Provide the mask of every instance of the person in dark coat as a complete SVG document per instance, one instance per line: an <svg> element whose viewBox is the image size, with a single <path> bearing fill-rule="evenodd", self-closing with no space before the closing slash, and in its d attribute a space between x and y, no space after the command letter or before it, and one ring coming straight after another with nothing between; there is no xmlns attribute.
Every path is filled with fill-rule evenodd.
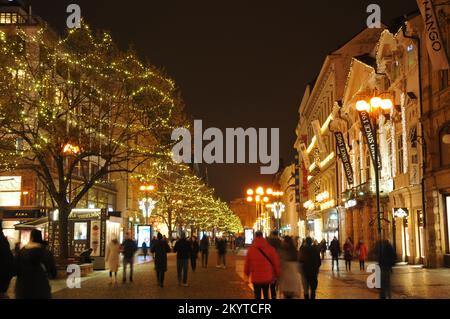
<svg viewBox="0 0 450 319"><path fill-rule="evenodd" d="M2 229L2 222L0 219L0 299L6 298L6 293L8 289L11 280L14 274L14 258L12 252L11 252L9 243L7 239L4 235Z"/></svg>
<svg viewBox="0 0 450 319"><path fill-rule="evenodd" d="M381 299L392 298L391 293L391 280L392 268L395 264L396 260L395 252L393 247L388 240L383 240L381 243L377 242L375 253L379 262L381 273Z"/></svg>
<svg viewBox="0 0 450 319"><path fill-rule="evenodd" d="M210 245L208 236L204 234L200 242L200 247L202 263L202 267L207 268L209 251L209 245Z"/></svg>
<svg viewBox="0 0 450 319"><path fill-rule="evenodd" d="M124 284L126 281L126 270L128 263L130 266L130 276L129 278L130 282L133 282L134 255L138 249L137 245L135 241L131 239L131 237L130 233L127 233L126 238L122 244L123 264L123 278L122 280Z"/></svg>
<svg viewBox="0 0 450 319"><path fill-rule="evenodd" d="M145 261L148 253L148 248L146 243L145 240L142 244L142 250L144 257L144 259Z"/></svg>
<svg viewBox="0 0 450 319"><path fill-rule="evenodd" d="M318 277L319 269L321 265L321 260L319 251L313 245L313 240L309 237L307 237L304 246L300 250L299 256L299 260L302 277L303 286L304 290L304 295L305 299L315 299L316 295L316 291L318 284Z"/></svg>
<svg viewBox="0 0 450 319"><path fill-rule="evenodd" d="M191 250L192 250L191 246L189 242L186 238L186 233L182 232L179 240L175 243L173 251L177 253L177 267L178 285L180 286L182 285L186 287L188 286L187 282L189 261L191 254Z"/></svg>
<svg viewBox="0 0 450 319"><path fill-rule="evenodd" d="M43 243L41 231L33 229L30 235L30 240L28 244L21 249L15 261L15 267L17 278L15 291L17 299L51 299L51 289L48 277L56 278L57 272L53 256L50 251L46 249Z"/></svg>
<svg viewBox="0 0 450 319"><path fill-rule="evenodd" d="M190 240L191 246L192 247L190 259L191 259L191 266L193 271L195 272L196 268L196 264L198 256L199 250L199 244L196 236L192 236Z"/></svg>
<svg viewBox="0 0 450 319"><path fill-rule="evenodd" d="M322 239L322 240L319 245L320 252L321 256L321 259L324 260L326 251L327 249L327 243L325 239Z"/></svg>
<svg viewBox="0 0 450 319"><path fill-rule="evenodd" d="M274 248L277 253L280 258L281 256L282 242L280 238L279 237L279 232L275 229L268 238L267 240L270 245ZM271 283L270 287L271 297L272 299L276 299L277 294L278 282L274 281L276 282Z"/></svg>
<svg viewBox="0 0 450 319"><path fill-rule="evenodd" d="M223 238L219 238L216 242L216 247L218 254L218 256L216 268L221 268L225 269L226 267L226 259L227 247L227 243L225 239Z"/></svg>
<svg viewBox="0 0 450 319"><path fill-rule="evenodd" d="M329 248L332 258L332 271L334 271L334 262L336 262L337 271L339 272L339 256L341 253L340 243L336 237L334 237L330 244Z"/></svg>
<svg viewBox="0 0 450 319"><path fill-rule="evenodd" d="M170 251L170 248L166 240L164 240L162 234L158 232L157 239L151 247L151 252L154 254L155 272L156 270L157 280L159 287L163 288L165 272L167 271L167 255Z"/></svg>

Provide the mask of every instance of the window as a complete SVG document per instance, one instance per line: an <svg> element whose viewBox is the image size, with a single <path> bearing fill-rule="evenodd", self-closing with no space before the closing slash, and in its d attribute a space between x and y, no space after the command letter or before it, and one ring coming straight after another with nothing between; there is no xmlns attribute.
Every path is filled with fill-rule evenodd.
<svg viewBox="0 0 450 319"><path fill-rule="evenodd" d="M0 176L0 206L21 206L21 176Z"/></svg>
<svg viewBox="0 0 450 319"><path fill-rule="evenodd" d="M4 13L0 13L0 24L23 24L26 22L24 18L20 15L16 13L6 12L2 12Z"/></svg>
<svg viewBox="0 0 450 319"><path fill-rule="evenodd" d="M411 44L407 47L407 54L408 66L409 68L413 66L415 62L415 57L414 46L415 45Z"/></svg>
<svg viewBox="0 0 450 319"><path fill-rule="evenodd" d="M400 134L397 139L397 151L398 169L398 173L401 174L405 173L404 170L404 157L403 142L403 138Z"/></svg>
<svg viewBox="0 0 450 319"><path fill-rule="evenodd" d="M75 222L74 225L74 240L87 240L87 222Z"/></svg>
<svg viewBox="0 0 450 319"><path fill-rule="evenodd" d="M447 123L447 124L442 130L440 134L440 144L441 162L441 166L449 166L450 164L450 123Z"/></svg>
<svg viewBox="0 0 450 319"><path fill-rule="evenodd" d="M370 166L371 160L370 152L371 151L367 150L366 154L365 167L366 165L365 178L365 182L368 182L370 178L370 176L371 164Z"/></svg>

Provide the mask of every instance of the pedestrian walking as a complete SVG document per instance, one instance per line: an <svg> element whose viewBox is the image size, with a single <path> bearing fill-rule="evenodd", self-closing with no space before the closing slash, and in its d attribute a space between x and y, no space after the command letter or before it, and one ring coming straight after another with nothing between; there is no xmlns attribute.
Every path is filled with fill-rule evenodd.
<svg viewBox="0 0 450 319"><path fill-rule="evenodd" d="M210 243L209 242L209 238L207 235L203 235L203 236L200 242L200 247L202 263L202 267L207 268L208 263L209 247Z"/></svg>
<svg viewBox="0 0 450 319"><path fill-rule="evenodd" d="M279 281L279 288L283 295L285 299L291 299L298 295L301 291L301 279L299 271L298 262L298 252L296 248L296 244L292 237L286 236L284 239L283 245L281 251L281 275Z"/></svg>
<svg viewBox="0 0 450 319"><path fill-rule="evenodd" d="M325 239L322 239L322 240L319 245L320 252L321 256L321 259L324 260L326 251L327 249L327 243Z"/></svg>
<svg viewBox="0 0 450 319"><path fill-rule="evenodd" d="M0 299L4 299L7 298L6 293L9 287L12 278L14 274L14 258L12 253L10 249L10 245L6 237L4 236L2 228L2 222L0 219Z"/></svg>
<svg viewBox="0 0 450 319"><path fill-rule="evenodd" d="M263 238L262 232L258 231L255 234L255 238L251 246L248 250L245 261L244 272L246 276L250 278L254 288L255 299L261 299L261 295L263 295L265 299L269 299L269 286L279 278L280 274L280 259L274 248Z"/></svg>
<svg viewBox="0 0 450 319"><path fill-rule="evenodd" d="M316 299L316 290L318 286L318 276L319 270L321 263L320 255L317 249L312 246L313 242L311 238L307 237L305 241L305 245L300 249L299 258L300 267L302 276L303 290L305 299Z"/></svg>
<svg viewBox="0 0 450 319"><path fill-rule="evenodd" d="M357 255L359 260L360 270L361 271L365 271L365 261L367 257L368 253L368 251L367 247L362 240L360 240L356 249L357 249Z"/></svg>
<svg viewBox="0 0 450 319"><path fill-rule="evenodd" d="M199 249L199 244L197 240L197 237L193 235L190 240L191 246L192 247L190 259L191 261L191 267L193 272L195 272L196 268L197 261L198 257Z"/></svg>
<svg viewBox="0 0 450 319"><path fill-rule="evenodd" d="M351 271L351 264L353 259L353 255L354 249L353 245L350 239L349 237L343 247L344 253L344 257L345 261L346 271Z"/></svg>
<svg viewBox="0 0 450 319"><path fill-rule="evenodd" d="M381 272L381 290L380 299L387 299L385 298L391 299L392 297L391 284L391 280L392 268L395 264L396 259L395 252L392 245L390 244L389 240L383 240L382 243L378 242L375 250L377 258L378 259Z"/></svg>
<svg viewBox="0 0 450 319"><path fill-rule="evenodd" d="M226 267L226 259L227 247L227 243L225 239L223 238L219 238L216 242L216 247L218 255L217 263L216 268L221 268L225 269Z"/></svg>
<svg viewBox="0 0 450 319"><path fill-rule="evenodd" d="M282 246L282 242L280 238L279 237L279 233L277 230L273 230L267 241L275 250L279 257L281 252ZM277 288L278 284L276 280L275 282L271 283L270 288L271 296L272 300L277 298Z"/></svg>
<svg viewBox="0 0 450 319"><path fill-rule="evenodd" d="M144 259L145 261L148 253L148 247L145 241L142 244L142 250L144 257Z"/></svg>
<svg viewBox="0 0 450 319"><path fill-rule="evenodd" d="M15 268L17 277L15 290L16 298L19 299L51 299L51 289L49 281L49 276L55 278L57 274L54 258L51 252L46 248L42 238L42 232L36 229L32 229L29 243L22 248L15 260Z"/></svg>
<svg viewBox="0 0 450 319"><path fill-rule="evenodd" d="M341 253L340 243L336 237L334 237L330 244L329 248L332 258L332 271L334 271L334 264L336 261L336 266L338 273L339 271L339 256Z"/></svg>
<svg viewBox="0 0 450 319"><path fill-rule="evenodd" d="M177 253L177 269L178 285L180 286L182 285L186 287L188 286L187 282L188 276L188 269L189 261L191 254L191 247L190 243L186 240L186 233L182 232L179 240L175 244L173 251Z"/></svg>
<svg viewBox="0 0 450 319"><path fill-rule="evenodd" d="M167 254L171 251L168 242L163 237L161 233L158 233L157 238L153 245L151 249L152 254L154 254L154 264L157 278L157 282L159 287L163 288L164 282L165 273L167 270Z"/></svg>
<svg viewBox="0 0 450 319"><path fill-rule="evenodd" d="M105 260L108 266L109 271L110 283L111 284L113 283L113 279L112 277L114 273L114 281L117 285L117 274L119 265L120 255L120 245L117 239L113 238L107 247L106 250Z"/></svg>
<svg viewBox="0 0 450 319"><path fill-rule="evenodd" d="M134 257L135 254L138 249L137 245L135 241L131 239L131 235L129 232L126 234L126 238L122 244L123 264L123 277L122 282L125 283L126 281L126 270L128 265L130 266L130 270L129 281L133 282Z"/></svg>

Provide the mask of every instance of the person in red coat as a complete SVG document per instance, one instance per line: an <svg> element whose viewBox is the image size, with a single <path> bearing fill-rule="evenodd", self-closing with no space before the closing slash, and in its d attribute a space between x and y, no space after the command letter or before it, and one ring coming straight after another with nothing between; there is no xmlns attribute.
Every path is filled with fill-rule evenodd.
<svg viewBox="0 0 450 319"><path fill-rule="evenodd" d="M367 257L368 253L368 251L367 247L362 240L360 240L357 247L357 252L359 260L360 267L360 271L364 271L365 269L365 261Z"/></svg>
<svg viewBox="0 0 450 319"><path fill-rule="evenodd" d="M263 293L265 299L269 299L269 286L279 278L281 270L280 269L280 259L274 248L263 238L263 233L258 231L255 235L252 245L248 250L245 262L244 272L247 277L250 277L254 288L255 299L261 299L261 293Z"/></svg>

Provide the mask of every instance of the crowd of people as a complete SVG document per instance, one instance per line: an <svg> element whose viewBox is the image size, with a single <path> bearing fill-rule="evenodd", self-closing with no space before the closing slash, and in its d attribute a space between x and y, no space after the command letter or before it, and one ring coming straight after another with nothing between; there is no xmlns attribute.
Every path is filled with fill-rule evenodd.
<svg viewBox="0 0 450 319"><path fill-rule="evenodd" d="M247 252L245 259L244 273L253 285L255 299L274 299L281 296L288 299L300 296L302 291L305 299L315 299L318 285L318 273L328 250L330 252L332 271L339 271L339 259L342 254L347 272L351 272L352 262L355 258L359 261L360 271L365 271L365 262L368 256L368 248L361 239L355 246L349 237L342 247L336 237L328 244L324 238L320 243L307 236L300 244L298 238L288 236L280 237L277 231L273 231L269 237L265 238L262 232L256 232L255 237ZM57 268L53 257L39 230L32 230L28 244L21 248L10 250L10 245L0 228L0 252L1 256L0 279L0 298L5 298L11 279L16 275L15 298L51 298L51 290L49 279L57 276ZM197 268L197 260L201 254L201 268L208 268L209 249L215 246L217 253L216 268L226 269L228 247L236 251L244 247L244 239L240 236L229 242L224 238L210 238L205 234L199 241L195 235L187 238L185 233L181 232L180 237L170 241L159 232L148 245L142 245L142 253L145 260L149 250L153 257L157 283L159 287L164 288L165 274L168 268L167 261L168 253L172 252L176 254L177 281L179 286L188 286L189 269L195 272ZM118 271L122 254L122 282L133 281L134 263L138 245L128 232L121 244L115 237L107 244L105 259L110 279L110 284L117 283ZM395 259L395 253L389 241L385 240L377 246L376 253L381 270L382 296L390 298L390 278Z"/></svg>
<svg viewBox="0 0 450 319"><path fill-rule="evenodd" d="M300 295L302 290L305 299L315 299L318 285L318 277L319 271L328 249L330 251L332 271L339 271L339 259L342 254L345 262L346 271L351 272L352 261L357 257L361 271L365 271L365 263L368 256L368 248L361 239L355 247L351 238L347 239L342 247L335 236L328 246L324 238L320 243L310 237L305 238L299 246L297 237L285 236L282 240L275 230L266 240L261 232L256 232L256 236L246 256L244 272L253 285L255 298L275 299L280 295L287 299L293 298ZM395 252L388 240L384 240L376 246L375 254L381 269L381 289L383 298L391 298L390 279L395 260Z"/></svg>

